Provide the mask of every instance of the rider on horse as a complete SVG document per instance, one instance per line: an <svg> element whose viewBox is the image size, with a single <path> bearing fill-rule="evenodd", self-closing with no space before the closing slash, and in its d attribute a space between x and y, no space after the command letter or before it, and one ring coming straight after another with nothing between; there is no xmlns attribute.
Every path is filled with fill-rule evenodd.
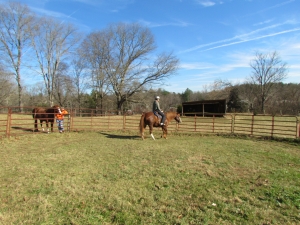
<svg viewBox="0 0 300 225"><path fill-rule="evenodd" d="M156 95L155 100L153 103L153 111L154 115L159 116L156 114L158 114L163 117L162 118L160 125L162 126L166 125L164 123L166 118L164 113L163 112L160 108L159 102L160 98L161 97L157 96Z"/></svg>

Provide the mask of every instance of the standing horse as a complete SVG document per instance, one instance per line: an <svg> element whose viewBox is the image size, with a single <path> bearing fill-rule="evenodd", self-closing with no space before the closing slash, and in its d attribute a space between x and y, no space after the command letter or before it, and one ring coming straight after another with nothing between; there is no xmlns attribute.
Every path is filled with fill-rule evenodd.
<svg viewBox="0 0 300 225"><path fill-rule="evenodd" d="M40 131L38 129L38 124L37 120L40 120L40 125L43 131L44 131L43 124L44 121L46 124L48 134L49 132L49 123L51 123L51 132L53 132L53 127L55 116L59 111L59 106L56 105L50 108L44 108L38 107L33 109L32 112L33 119L35 120L34 125L34 131L36 132Z"/></svg>
<svg viewBox="0 0 300 225"><path fill-rule="evenodd" d="M166 140L167 138L167 126L174 118L177 123L181 123L181 121L180 114L175 112L168 112L164 115L166 116L165 125L163 126L160 125L160 119L156 116L155 116L153 112L146 112L142 114L140 121L140 126L139 124L140 132L141 136L144 141L144 130L148 124L149 128L151 137L152 137L154 141L155 139L152 132L153 131L153 127L162 127L163 135L161 136L165 138Z"/></svg>

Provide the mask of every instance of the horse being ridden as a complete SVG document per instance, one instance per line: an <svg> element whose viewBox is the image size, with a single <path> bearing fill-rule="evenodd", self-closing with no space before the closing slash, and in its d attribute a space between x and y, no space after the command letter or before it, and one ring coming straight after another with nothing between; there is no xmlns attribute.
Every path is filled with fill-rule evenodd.
<svg viewBox="0 0 300 225"><path fill-rule="evenodd" d="M49 132L49 122L51 125L51 132L53 132L53 127L55 116L59 111L59 106L56 105L50 108L44 108L38 107L33 109L32 112L33 119L35 120L34 125L34 131L36 132L40 131L38 129L38 124L37 120L40 120L40 125L43 131L44 131L43 124L44 121L46 124L48 134Z"/></svg>
<svg viewBox="0 0 300 225"><path fill-rule="evenodd" d="M153 133L153 127L162 127L163 135L161 136L165 138L166 140L167 138L167 126L174 118L177 123L181 123L181 121L180 114L176 112L168 112L164 115L166 116L165 125L161 126L160 123L160 119L156 116L155 116L153 112L146 112L142 114L140 121L140 126L139 124L140 132L141 136L144 141L144 128L145 130L146 126L149 126L149 129L151 137L155 140Z"/></svg>

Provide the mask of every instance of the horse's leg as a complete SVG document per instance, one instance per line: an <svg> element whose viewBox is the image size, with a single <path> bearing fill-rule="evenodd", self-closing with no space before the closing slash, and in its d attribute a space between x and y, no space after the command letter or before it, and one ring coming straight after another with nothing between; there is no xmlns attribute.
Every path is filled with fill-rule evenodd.
<svg viewBox="0 0 300 225"><path fill-rule="evenodd" d="M34 131L37 132L38 130L38 123L37 119L33 120L35 121L34 124Z"/></svg>
<svg viewBox="0 0 300 225"><path fill-rule="evenodd" d="M146 126L141 127L141 136L143 140L145 139L144 135L144 131L145 127Z"/></svg>
<svg viewBox="0 0 300 225"><path fill-rule="evenodd" d="M47 133L50 133L49 128L49 121L47 120L45 121L47 129Z"/></svg>
<svg viewBox="0 0 300 225"><path fill-rule="evenodd" d="M149 126L149 131L151 136L154 141L155 139L155 138L153 134L153 124L152 124L150 125Z"/></svg>
<svg viewBox="0 0 300 225"><path fill-rule="evenodd" d="M167 139L167 126L165 125L166 126L162 126L163 135L161 136L166 139Z"/></svg>
<svg viewBox="0 0 300 225"><path fill-rule="evenodd" d="M49 122L51 123L51 132L53 132L54 121Z"/></svg>
<svg viewBox="0 0 300 225"><path fill-rule="evenodd" d="M40 120L40 125L43 132L44 132L43 121L44 120Z"/></svg>

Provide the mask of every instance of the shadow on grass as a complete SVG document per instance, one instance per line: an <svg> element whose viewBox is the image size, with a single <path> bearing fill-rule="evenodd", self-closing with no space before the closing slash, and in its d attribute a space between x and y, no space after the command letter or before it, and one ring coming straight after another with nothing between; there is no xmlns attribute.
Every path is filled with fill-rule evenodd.
<svg viewBox="0 0 300 225"><path fill-rule="evenodd" d="M107 138L118 139L139 139L142 137L135 135L129 135L113 134L106 133L102 132L98 132L101 134L107 137Z"/></svg>
<svg viewBox="0 0 300 225"><path fill-rule="evenodd" d="M33 133L33 132L36 133L43 133L48 134L48 132L46 131L31 129L25 128L16 126L12 126L11 128L17 130L21 130L21 131ZM53 133L52 130L51 133Z"/></svg>
<svg viewBox="0 0 300 225"><path fill-rule="evenodd" d="M13 129L25 131L29 132L33 132L35 130L26 128L16 126L12 126L14 127L10 127Z"/></svg>

